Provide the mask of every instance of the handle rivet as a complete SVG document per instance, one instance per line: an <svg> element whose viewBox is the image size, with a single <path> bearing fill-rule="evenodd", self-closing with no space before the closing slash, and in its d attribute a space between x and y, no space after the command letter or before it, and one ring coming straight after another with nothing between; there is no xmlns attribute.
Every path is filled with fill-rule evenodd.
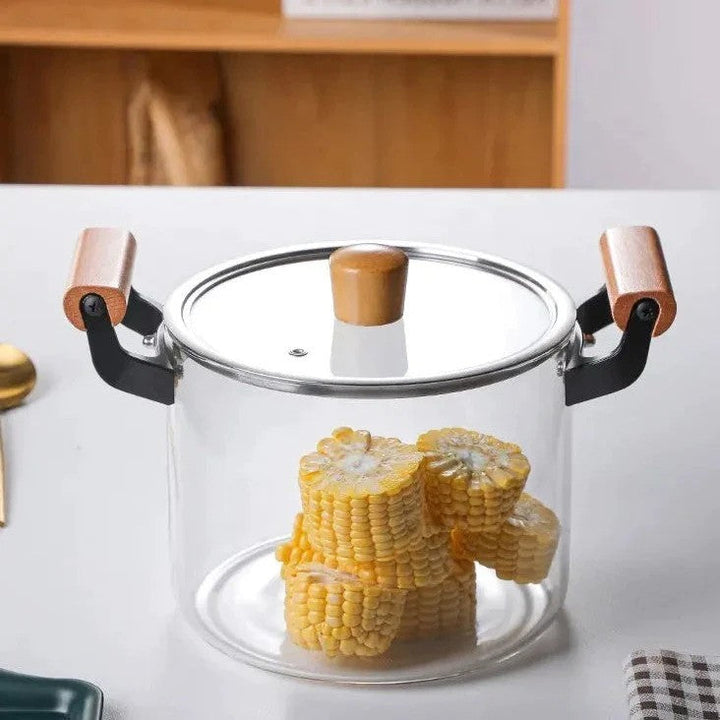
<svg viewBox="0 0 720 720"><path fill-rule="evenodd" d="M294 357L303 357L307 355L308 351L302 348L294 348L290 350L288 354Z"/></svg>
<svg viewBox="0 0 720 720"><path fill-rule="evenodd" d="M89 294L82 298L83 311L88 315L92 317L100 317L104 312L104 304L99 296L95 294Z"/></svg>
<svg viewBox="0 0 720 720"><path fill-rule="evenodd" d="M638 304L636 311L638 318L644 321L656 320L656 309L654 303L647 301Z"/></svg>

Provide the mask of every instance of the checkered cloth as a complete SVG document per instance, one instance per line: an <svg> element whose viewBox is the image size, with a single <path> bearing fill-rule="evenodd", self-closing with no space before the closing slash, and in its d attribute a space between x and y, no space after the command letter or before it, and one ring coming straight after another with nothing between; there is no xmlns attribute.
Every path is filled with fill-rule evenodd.
<svg viewBox="0 0 720 720"><path fill-rule="evenodd" d="M628 703L630 707L630 720L676 720L681 717L702 720L720 720L720 657L712 657L679 653L667 650L637 651L629 656L624 666Z"/></svg>

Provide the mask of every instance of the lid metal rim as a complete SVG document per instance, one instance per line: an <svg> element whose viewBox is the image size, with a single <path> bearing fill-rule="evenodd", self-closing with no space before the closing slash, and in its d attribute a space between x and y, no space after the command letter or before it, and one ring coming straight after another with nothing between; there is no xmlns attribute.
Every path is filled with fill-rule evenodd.
<svg viewBox="0 0 720 720"><path fill-rule="evenodd" d="M456 373L409 380L401 377L364 380L339 378L335 380L270 373L234 362L217 354L189 330L184 320L186 309L204 294L223 281L253 271L300 261L309 261L327 258L335 249L351 243L335 243L296 246L247 256L224 263L197 274L174 290L164 308L164 340L203 366L227 376L259 387L300 394L348 397L401 397L431 395L464 390L494 383L513 377L539 365L568 344L575 331L575 305L565 290L543 274L496 256L437 245L394 244L403 249L409 257L479 267L493 274L509 278L535 292L552 314L553 322L539 339L519 352L504 358L499 362L468 368Z"/></svg>

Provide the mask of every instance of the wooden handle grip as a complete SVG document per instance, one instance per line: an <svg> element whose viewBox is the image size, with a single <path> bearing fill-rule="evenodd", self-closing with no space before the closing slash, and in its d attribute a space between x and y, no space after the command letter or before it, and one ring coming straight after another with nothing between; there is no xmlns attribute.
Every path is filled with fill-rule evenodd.
<svg viewBox="0 0 720 720"><path fill-rule="evenodd" d="M394 322L402 318L408 265L408 258L401 249L375 244L358 244L336 250L330 257L330 266L335 316L343 322L363 326L377 326Z"/></svg>
<svg viewBox="0 0 720 720"><path fill-rule="evenodd" d="M658 303L660 311L654 331L654 336L659 336L671 326L676 314L676 303L659 237L652 227L639 226L637 227L620 227L607 230L601 238L600 245L607 281L607 289L614 320L621 329L625 329L632 309L636 302L643 299L653 299Z"/></svg>
<svg viewBox="0 0 720 720"><path fill-rule="evenodd" d="M86 330L79 307L82 297L89 293L94 293L102 296L106 303L112 324L116 325L122 321L125 315L131 286L131 280L136 250L136 242L132 234L124 230L112 228L87 228L81 234L77 243L69 281L63 300L64 311L69 321L78 329Z"/></svg>

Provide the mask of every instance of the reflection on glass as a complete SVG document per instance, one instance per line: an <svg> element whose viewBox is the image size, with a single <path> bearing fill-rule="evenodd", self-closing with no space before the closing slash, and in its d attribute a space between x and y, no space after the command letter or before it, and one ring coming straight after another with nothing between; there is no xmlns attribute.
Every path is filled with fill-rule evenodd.
<svg viewBox="0 0 720 720"><path fill-rule="evenodd" d="M406 374L408 367L404 320L386 325L367 327L348 324L336 319L334 324L331 354L331 371L336 377L353 378L378 378L401 377Z"/></svg>

